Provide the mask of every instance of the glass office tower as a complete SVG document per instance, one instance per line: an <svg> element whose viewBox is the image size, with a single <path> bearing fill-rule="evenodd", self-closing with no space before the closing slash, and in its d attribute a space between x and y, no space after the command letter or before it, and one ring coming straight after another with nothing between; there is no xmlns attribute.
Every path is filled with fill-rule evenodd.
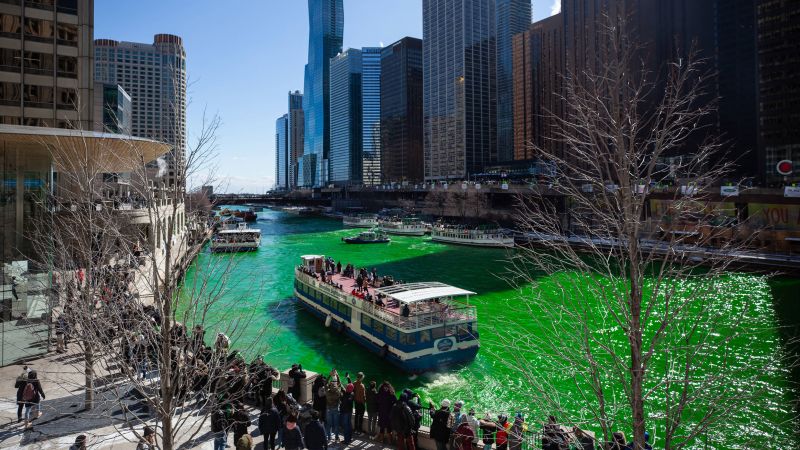
<svg viewBox="0 0 800 450"><path fill-rule="evenodd" d="M470 174L481 171L484 166L497 160L496 130L495 9L495 0L423 0L423 88L425 180L464 179Z"/></svg>
<svg viewBox="0 0 800 450"><path fill-rule="evenodd" d="M303 104L305 127L304 154L305 160L304 164L308 164L313 159L316 166L315 175L312 180L304 178L304 185L321 186L327 183L327 163L330 150L330 134L328 117L330 112L329 82L330 60L342 51L344 19L343 0L308 0L309 18L309 33L308 60L305 70L305 82ZM312 159L309 155L315 155Z"/></svg>
<svg viewBox="0 0 800 450"><path fill-rule="evenodd" d="M362 48L362 87L361 91L362 109L362 174L361 178L364 185L373 186L381 183L381 130L380 126L381 104L381 48L373 47Z"/></svg>
<svg viewBox="0 0 800 450"><path fill-rule="evenodd" d="M514 35L527 31L531 24L532 17L531 0L496 0L496 42L497 62L496 66L497 78L497 152L499 161L510 161L513 157L514 142L513 127L513 73L512 40Z"/></svg>
<svg viewBox="0 0 800 450"><path fill-rule="evenodd" d="M362 171L362 51L357 49L349 49L331 60L330 71L330 131L331 135L330 166L330 177L329 182L336 185L360 184Z"/></svg>
<svg viewBox="0 0 800 450"><path fill-rule="evenodd" d="M422 89L423 79L422 56L422 39L407 37L382 49L381 72L381 155L382 181L386 183L421 182L423 178L423 150Z"/></svg>
<svg viewBox="0 0 800 450"><path fill-rule="evenodd" d="M289 92L288 99L288 155L288 188L291 190L297 187L298 169L298 161L302 157L304 149L304 115L302 107L303 99L303 94L298 91L293 92Z"/></svg>
<svg viewBox="0 0 800 450"><path fill-rule="evenodd" d="M288 139L289 130L288 129L289 117L287 113L276 120L275 146L276 156L275 185L276 190L286 190L289 188L288 181L289 170L288 163L289 158Z"/></svg>

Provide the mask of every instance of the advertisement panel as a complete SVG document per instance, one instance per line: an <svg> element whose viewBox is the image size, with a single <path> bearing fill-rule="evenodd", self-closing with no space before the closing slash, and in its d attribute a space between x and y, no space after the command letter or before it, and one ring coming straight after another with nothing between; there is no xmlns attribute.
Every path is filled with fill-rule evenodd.
<svg viewBox="0 0 800 450"><path fill-rule="evenodd" d="M748 205L749 224L755 227L762 227L777 230L800 230L800 205L768 204L752 203Z"/></svg>

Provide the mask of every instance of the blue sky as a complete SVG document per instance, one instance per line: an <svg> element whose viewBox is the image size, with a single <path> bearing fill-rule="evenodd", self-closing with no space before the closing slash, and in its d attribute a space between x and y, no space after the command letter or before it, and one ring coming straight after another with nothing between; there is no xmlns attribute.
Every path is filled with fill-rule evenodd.
<svg viewBox="0 0 800 450"><path fill-rule="evenodd" d="M190 139L198 133L204 110L209 114L218 114L223 122L218 134L219 151L218 174L222 180L221 189L230 192L263 192L273 185L274 179L274 120L286 112L288 91L303 90L303 71L307 58L307 2L303 0L236 0L225 2L206 0L96 0L94 37L150 43L155 33L168 33L182 36L186 48L189 78L188 132ZM421 0L345 0L344 47L357 47L387 45L405 36L422 37ZM555 0L533 0L534 20L550 16Z"/></svg>

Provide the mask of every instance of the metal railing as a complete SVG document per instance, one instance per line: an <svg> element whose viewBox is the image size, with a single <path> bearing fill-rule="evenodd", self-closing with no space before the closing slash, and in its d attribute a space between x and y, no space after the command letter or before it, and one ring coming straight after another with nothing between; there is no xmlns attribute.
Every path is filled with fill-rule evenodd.
<svg viewBox="0 0 800 450"><path fill-rule="evenodd" d="M350 294L339 288L323 282L299 270L295 270L302 281L312 286L320 292L338 300L344 295L346 305L352 308L368 314L401 329L416 329L443 324L454 325L474 321L477 315L475 306L461 304L454 302L441 302L445 310L426 313L417 313L407 317L390 312L380 306Z"/></svg>

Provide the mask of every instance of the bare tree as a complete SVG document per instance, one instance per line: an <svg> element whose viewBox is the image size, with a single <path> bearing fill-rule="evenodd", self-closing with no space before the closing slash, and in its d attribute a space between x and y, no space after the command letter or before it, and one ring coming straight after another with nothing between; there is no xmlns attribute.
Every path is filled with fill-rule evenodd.
<svg viewBox="0 0 800 450"><path fill-rule="evenodd" d="M513 302L525 330L536 329L538 333L518 332L513 324L505 324L502 337L513 350L505 361L531 388L527 399L542 412L558 414L574 427L599 427L605 443L619 427L632 429L634 449L645 449L645 429L658 430L659 446L668 449L692 448L700 438L735 429L742 442L725 442L730 446L769 446L746 433L748 416L754 421L769 419L753 416L753 406L768 397L766 382L781 370L781 354L770 354L753 362L736 359L742 348L766 336L767 329L751 329L758 312L741 295L733 305L722 293L730 290L729 266L747 239L737 238L735 222L719 222L720 208L714 186L730 172L730 163L717 161L720 145L709 126L714 107L707 90L711 76L693 52L670 62L661 81L636 61L640 48L624 17L612 17L605 23L600 54L582 73L565 75L564 104L569 105L566 116L552 116L558 124L557 137L565 153L534 147L535 156L553 166L556 172L519 200L519 225L535 242L516 253L514 275L523 296ZM661 194L677 220L668 225L662 216L648 218L652 203L649 194L656 185L677 185ZM715 252L706 251L712 242L720 246Z"/></svg>
<svg viewBox="0 0 800 450"><path fill-rule="evenodd" d="M36 223L31 233L41 265L50 266L55 276L54 296L60 323L79 344L85 376L85 409L110 417L110 405L120 406L125 414L119 418L122 431L150 422L160 439L160 448L173 449L178 442L195 439L211 412L243 400L250 387L262 388L261 379L274 372L259 362L251 380L243 356L256 354L269 323L265 323L254 337L243 333L257 312L234 316L226 305L238 297L251 296L257 288L237 285L231 274L238 269L233 257L206 258L207 264L193 266L193 277L184 280L184 271L206 242L187 232L187 227L205 231L209 212L199 207L196 214L187 214L187 177L210 185L208 167L216 152L217 117L205 122L201 131L182 159L185 164L172 183L162 183L151 162L154 155L143 149L155 144L123 136L113 139L69 139L50 147L58 178L51 195L40 200L51 212ZM124 193L108 168L126 169ZM219 333L214 338L205 337L206 330ZM145 406L146 412L135 410L136 403ZM237 353L228 347L236 343Z"/></svg>

